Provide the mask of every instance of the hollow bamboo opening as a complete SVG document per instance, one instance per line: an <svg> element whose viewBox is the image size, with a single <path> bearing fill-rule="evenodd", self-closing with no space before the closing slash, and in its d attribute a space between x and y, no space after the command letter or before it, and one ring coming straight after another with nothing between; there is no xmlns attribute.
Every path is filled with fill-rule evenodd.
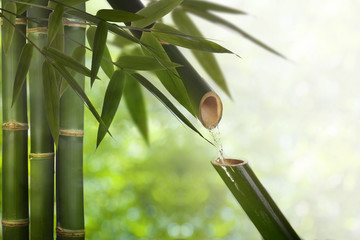
<svg viewBox="0 0 360 240"><path fill-rule="evenodd" d="M238 166L247 164L247 162L242 160L234 159L219 159L219 158L213 162L215 165L224 166Z"/></svg>
<svg viewBox="0 0 360 240"><path fill-rule="evenodd" d="M201 122L207 129L211 129L217 126L220 121L222 117L222 112L223 108L222 103L220 98L216 93L211 91L211 92L206 93L202 98L200 102L199 109L199 118Z"/></svg>

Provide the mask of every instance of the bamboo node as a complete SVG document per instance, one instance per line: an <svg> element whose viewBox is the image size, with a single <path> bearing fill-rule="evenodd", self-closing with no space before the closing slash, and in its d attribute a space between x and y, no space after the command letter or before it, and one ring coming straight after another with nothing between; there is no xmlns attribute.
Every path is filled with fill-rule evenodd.
<svg viewBox="0 0 360 240"><path fill-rule="evenodd" d="M27 28L27 33L47 33L48 28L46 27L37 27L33 28Z"/></svg>
<svg viewBox="0 0 360 240"><path fill-rule="evenodd" d="M6 123L3 123L2 125L2 129L5 130L10 130L17 131L24 130L28 130L28 124L24 123L20 123L15 121L10 121Z"/></svg>
<svg viewBox="0 0 360 240"><path fill-rule="evenodd" d="M16 18L15 25L26 25L27 23L27 21L23 18ZM3 19L1 19L1 25L3 25Z"/></svg>
<svg viewBox="0 0 360 240"><path fill-rule="evenodd" d="M158 40L161 45L171 45L169 43L161 40Z"/></svg>
<svg viewBox="0 0 360 240"><path fill-rule="evenodd" d="M83 130L71 129L63 130L65 129L60 129L59 134L65 136L83 137L84 136L84 132Z"/></svg>
<svg viewBox="0 0 360 240"><path fill-rule="evenodd" d="M86 22L82 21L80 21L77 19L67 18L63 18L64 24L64 26L73 27L77 27L86 28Z"/></svg>
<svg viewBox="0 0 360 240"><path fill-rule="evenodd" d="M30 160L33 159L42 159L53 158L55 156L54 152L49 152L51 153L30 153L29 156Z"/></svg>
<svg viewBox="0 0 360 240"><path fill-rule="evenodd" d="M85 231L84 229L76 230L65 229L60 227L61 226L57 226L56 229L57 236L64 237L85 237Z"/></svg>
<svg viewBox="0 0 360 240"><path fill-rule="evenodd" d="M11 227L17 227L28 226L29 224L29 220L27 219L19 219L17 220L2 220L2 226Z"/></svg>

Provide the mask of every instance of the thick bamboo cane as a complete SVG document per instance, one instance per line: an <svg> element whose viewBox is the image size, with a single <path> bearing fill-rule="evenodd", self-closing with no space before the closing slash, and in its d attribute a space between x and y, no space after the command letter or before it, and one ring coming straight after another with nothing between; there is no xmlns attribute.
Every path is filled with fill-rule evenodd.
<svg viewBox="0 0 360 240"><path fill-rule="evenodd" d="M217 126L221 119L223 106L220 98L210 87L192 66L178 49L177 47L164 44L163 47L171 60L182 65L182 67L176 68L184 85L188 93L191 104L195 114L206 128L211 129ZM137 12L145 6L138 0L107 0L114 9L119 9L131 12ZM139 38L141 37L141 32L137 31L132 31L135 36Z"/></svg>
<svg viewBox="0 0 360 240"><path fill-rule="evenodd" d="M289 223L278 207L250 167L247 162L241 160L231 159L224 159L223 162L219 160L212 162L213 166L233 194L236 199L239 203L265 240L300 240L300 238Z"/></svg>
<svg viewBox="0 0 360 240"><path fill-rule="evenodd" d="M38 51L34 51L29 71L30 107L30 134L31 138L30 169L30 238L34 240L44 240L53 239L54 219L54 143L48 125L45 107L42 70L42 66L45 58ZM49 15L50 11L42 8L32 7L28 9L28 16L39 20L35 22L29 22L27 31L29 39L36 45L41 48L47 44L47 26L48 24L46 20L41 21L40 19L47 19ZM48 0L38 0L34 3L41 5L47 5Z"/></svg>
<svg viewBox="0 0 360 240"><path fill-rule="evenodd" d="M15 76L20 54L26 41L22 34L26 35L26 21L19 17L16 21L17 30L14 35L11 46L6 54L2 48L2 98L3 120L2 127L3 131L2 168L2 236L4 240L25 240L29 238L28 181L28 132L26 83L23 87L16 102L12 106L12 95ZM2 7L7 1L2 0Z"/></svg>
<svg viewBox="0 0 360 240"><path fill-rule="evenodd" d="M84 206L83 183L83 144L84 112L84 104L74 91L69 88L62 96L60 102L60 130L59 143L57 152L56 171L56 193L57 227L57 240L63 240L68 239L77 240L81 240L85 239L84 221ZM85 45L85 26L83 23L75 24L65 24L65 33L66 39L75 39L78 43L69 40L65 41L65 52L70 55L79 43ZM77 74L75 78L80 85L84 88L84 75ZM78 8L85 11L85 4L81 4Z"/></svg>

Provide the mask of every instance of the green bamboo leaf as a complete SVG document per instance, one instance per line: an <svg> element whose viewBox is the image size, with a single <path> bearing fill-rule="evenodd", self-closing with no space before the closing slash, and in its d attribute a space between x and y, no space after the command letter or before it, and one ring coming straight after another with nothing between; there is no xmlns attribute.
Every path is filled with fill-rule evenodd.
<svg viewBox="0 0 360 240"><path fill-rule="evenodd" d="M86 12L76 9L70 9L72 10L67 10L67 12L66 13L81 19L97 25L102 20ZM107 23L108 30L119 36L124 38L130 41L135 43L139 43L139 40L133 36L127 31L122 28L123 27L115 26L117 25Z"/></svg>
<svg viewBox="0 0 360 240"><path fill-rule="evenodd" d="M123 71L119 70L118 70L116 71L115 71L107 87L103 103L102 114L101 112L101 117L106 125L107 125L109 128L111 124L119 105L122 95L124 87L125 79L125 75ZM101 126L99 126L97 136L97 146L100 146L99 145L105 136L106 132L106 129Z"/></svg>
<svg viewBox="0 0 360 240"><path fill-rule="evenodd" d="M72 58L79 63L81 63L85 57L86 51L84 47L80 46L76 48L75 48L72 54ZM60 90L60 97L62 96L65 91L66 91L68 87L68 83L66 81L62 81L61 83ZM73 69L70 73L73 77L75 76L77 72L74 70Z"/></svg>
<svg viewBox="0 0 360 240"><path fill-rule="evenodd" d="M160 60L160 62L156 59L154 57L144 56L120 56L116 62L116 65L121 68L133 70L142 70L146 71L153 70L163 70L169 68L180 67L181 65L179 64L164 60Z"/></svg>
<svg viewBox="0 0 360 240"><path fill-rule="evenodd" d="M67 82L70 86L84 102L98 122L102 126L106 129L110 136L112 136L110 132L109 133L108 128L98 113L88 97L87 96L84 91L81 87L66 69L66 68L61 65L61 64L57 62L52 63L54 67L62 76Z"/></svg>
<svg viewBox="0 0 360 240"><path fill-rule="evenodd" d="M59 52L64 52L64 46L65 48L64 41L64 26L63 21L60 21L60 25L59 27L58 34L55 35L55 38L51 44L50 47L55 49ZM61 75L56 71L55 71L57 86L58 84L58 89L60 88L62 80Z"/></svg>
<svg viewBox="0 0 360 240"><path fill-rule="evenodd" d="M167 70L155 71L157 76L163 85L175 99L187 109L190 113L194 112L192 110L191 104L188 97L187 92L180 78L178 73L175 68L171 68ZM156 38L149 32L143 32L141 39L141 41L149 46L148 48L143 47L144 54L149 56L153 56L164 61L171 61L162 46Z"/></svg>
<svg viewBox="0 0 360 240"><path fill-rule="evenodd" d="M14 83L13 91L12 106L13 106L18 97L21 90L25 81L27 73L29 69L30 64L33 52L33 48L32 44L28 43L26 44L25 44L23 48L19 59L19 63L17 67Z"/></svg>
<svg viewBox="0 0 360 240"><path fill-rule="evenodd" d="M277 51L267 45L261 41L257 39L241 29L237 26L209 12L198 10L197 10L190 8L184 7L185 10L209 21L211 22L218 23L227 27L239 33L240 34L245 38L249 40L255 44L272 53L276 55L285 59L287 59L286 57Z"/></svg>
<svg viewBox="0 0 360 240"><path fill-rule="evenodd" d="M238 14L247 14L246 12L232 8L222 5L214 3L207 1L203 1L199 0L201 1L183 1L181 5L186 7L196 9L194 10L210 11L214 11L227 13Z"/></svg>
<svg viewBox="0 0 360 240"><path fill-rule="evenodd" d="M16 4L13 2L8 2L4 5L4 9L10 12L3 11L3 17L4 15L3 22L3 32L2 30L3 36L2 34L3 42L3 47L5 55L9 49L11 45L15 30L16 19L16 15L15 15L17 8ZM13 14L9 13L9 12L15 13Z"/></svg>
<svg viewBox="0 0 360 240"><path fill-rule="evenodd" d="M86 2L89 0L57 0L56 2L52 1L49 1L48 6L49 7L53 9L55 8L57 4L59 5L61 5L57 3L61 3L64 6L72 6L77 5L84 2Z"/></svg>
<svg viewBox="0 0 360 240"><path fill-rule="evenodd" d="M67 67L77 72L86 76L91 76L91 71L85 66L81 64L82 63L78 61L72 57L65 54L53 48L49 47L44 47L42 50L43 53L47 56Z"/></svg>
<svg viewBox="0 0 360 240"><path fill-rule="evenodd" d="M92 86L94 82L100 67L105 48L106 44L108 30L107 25L105 21L101 21L98 25L95 34L94 38L93 51L92 57L91 74L91 86Z"/></svg>
<svg viewBox="0 0 360 240"><path fill-rule="evenodd" d="M103 70L108 77L111 78L114 72L114 65L112 64L112 60L110 52L107 46L105 44L105 47L102 60L100 65ZM91 48L93 49L94 43L95 34L96 30L96 27L89 27L87 31L87 39ZM108 59L109 61L105 60Z"/></svg>
<svg viewBox="0 0 360 240"><path fill-rule="evenodd" d="M168 108L174 115L191 129L211 144L213 144L207 140L193 125L178 109L174 106L168 98L149 81L144 77L141 75L137 73L127 73L142 85L150 92L160 101L164 104L164 106Z"/></svg>
<svg viewBox="0 0 360 240"><path fill-rule="evenodd" d="M141 28L143 28L152 24L157 20L161 18L170 12L178 6L182 1L183 0L160 0L138 11L137 14L146 17L143 19L132 22L131 26Z"/></svg>
<svg viewBox="0 0 360 240"><path fill-rule="evenodd" d="M20 15L24 13L31 5L26 4L22 4L18 2L16 3L17 7L17 14ZM20 2L28 3L30 4L35 2L37 0L23 0Z"/></svg>
<svg viewBox="0 0 360 240"><path fill-rule="evenodd" d="M42 68L43 85L44 91L44 96L46 113L48 121L50 131L53 137L56 146L58 145L59 131L59 108L60 110L59 101L59 96L58 87L56 81L56 75L52 65L48 61L44 61Z"/></svg>
<svg viewBox="0 0 360 240"><path fill-rule="evenodd" d="M148 143L149 139L148 138L148 127L146 109L145 103L142 91L141 92L140 84L132 79L129 79L129 75L126 75L126 81L125 85L124 94L125 99L127 108L131 116L133 121L137 127L146 142Z"/></svg>
<svg viewBox="0 0 360 240"><path fill-rule="evenodd" d="M203 68L219 87L226 93L230 96L230 92L227 85L221 69L218 64L213 54L208 52L200 51L191 51ZM198 37L203 37L200 31L189 17L184 11L176 9L172 13L172 17L174 22L180 30L187 34Z"/></svg>
<svg viewBox="0 0 360 240"><path fill-rule="evenodd" d="M160 40L171 44L187 48L192 49L211 52L222 53L232 53L231 51L213 42L198 37L194 37L187 35L180 31L165 24L157 23L151 28L154 35L156 37Z"/></svg>
<svg viewBox="0 0 360 240"><path fill-rule="evenodd" d="M96 17L100 18L106 21L117 22L130 22L138 20L145 18L144 17L137 14L132 13L121 10L106 9L102 9L97 12Z"/></svg>
<svg viewBox="0 0 360 240"><path fill-rule="evenodd" d="M49 47L53 41L60 30L61 25L64 12L64 6L59 4L57 4L53 12L49 15L48 32L48 34L47 43Z"/></svg>

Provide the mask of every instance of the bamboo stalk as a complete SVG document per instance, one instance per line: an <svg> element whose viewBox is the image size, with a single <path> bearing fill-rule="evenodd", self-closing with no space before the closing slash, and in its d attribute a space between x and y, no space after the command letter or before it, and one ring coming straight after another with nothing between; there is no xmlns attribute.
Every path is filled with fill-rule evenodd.
<svg viewBox="0 0 360 240"><path fill-rule="evenodd" d="M26 33L26 25L23 23L25 19L20 18L17 22L17 30L14 35L11 46L6 55L2 48L2 97L3 121L2 125L3 135L2 166L2 234L3 240L25 240L29 239L28 180L28 133L27 104L26 83L23 87L16 102L11 107L14 80L20 54L26 42L24 36L19 32ZM8 1L2 0L2 7Z"/></svg>
<svg viewBox="0 0 360 240"><path fill-rule="evenodd" d="M247 162L241 160L231 159L224 159L224 161L218 160L212 163L213 166L223 180L255 226L265 240L300 240L300 238L289 223L278 207L250 167Z"/></svg>
<svg viewBox="0 0 360 240"><path fill-rule="evenodd" d="M205 128L211 129L217 126L221 119L223 106L220 98L210 87L192 66L178 49L176 46L163 44L163 47L171 60L182 65L182 67L177 68L178 73L188 93L192 107L196 115ZM127 0L107 0L113 8L132 12L136 12L144 7L140 0L135 0L129 1ZM141 37L141 32L137 31L132 31L133 35L139 38Z"/></svg>
<svg viewBox="0 0 360 240"><path fill-rule="evenodd" d="M42 71L42 66L44 61L44 57L38 51L34 51L29 71L30 101L30 134L31 138L30 169L30 238L34 240L44 240L53 239L54 219L54 143L48 125L45 107ZM47 44L47 36L46 31L47 21L42 21L38 20L37 22L28 22L28 37L36 45L41 48ZM41 8L31 7L28 11L28 16L39 19L47 19L49 15L50 11ZM38 0L34 3L47 6L47 0Z"/></svg>
<svg viewBox="0 0 360 240"><path fill-rule="evenodd" d="M68 89L61 98L60 103L60 130L59 143L57 151L56 174L56 180L57 202L56 206L57 214L57 240L63 240L68 239L77 240L81 240L85 239L84 221L84 207L83 184L83 139L84 117L84 106L81 100L72 89ZM65 34L69 39L73 39L85 46L85 29L82 23L78 25L65 25ZM65 53L71 54L78 44L70 40L65 43ZM75 78L80 85L84 88L84 75L77 74ZM81 4L78 9L85 10L85 4ZM86 62L83 59L83 64Z"/></svg>

